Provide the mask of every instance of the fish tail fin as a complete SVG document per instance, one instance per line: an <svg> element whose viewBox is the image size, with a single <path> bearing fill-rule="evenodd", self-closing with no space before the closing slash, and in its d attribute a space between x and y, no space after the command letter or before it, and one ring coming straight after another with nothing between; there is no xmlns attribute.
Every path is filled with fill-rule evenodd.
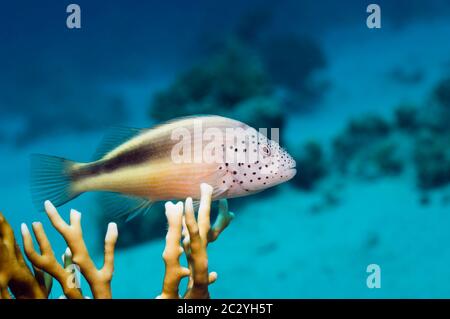
<svg viewBox="0 0 450 319"><path fill-rule="evenodd" d="M42 209L43 205L46 200L50 200L55 206L60 206L81 194L81 193L73 190L71 172L75 162L60 157L37 154L33 154L31 158L31 191L33 203L37 208Z"/></svg>

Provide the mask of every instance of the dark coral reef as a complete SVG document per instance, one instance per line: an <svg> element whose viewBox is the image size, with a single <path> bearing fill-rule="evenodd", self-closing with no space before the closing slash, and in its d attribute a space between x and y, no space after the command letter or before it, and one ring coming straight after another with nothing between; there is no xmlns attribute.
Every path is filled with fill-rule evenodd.
<svg viewBox="0 0 450 319"><path fill-rule="evenodd" d="M255 127L282 127L288 111L297 110L311 110L314 103L312 97L317 98L323 94L325 86L314 81L314 75L327 65L326 58L316 38L304 35L288 34L271 34L268 29L273 14L269 8L259 8L244 14L231 33L218 40L214 39L214 49L209 50L204 59L178 76L169 87L155 94L151 102L149 113L150 117L159 121L185 115L212 113L235 118ZM288 110L289 105L295 106Z"/></svg>
<svg viewBox="0 0 450 319"><path fill-rule="evenodd" d="M334 162L340 171L345 172L348 170L352 160L366 150L367 147L381 141L389 135L391 128L389 123L381 117L373 114L370 114L351 120L342 132L335 137L332 143L334 152L333 156Z"/></svg>
<svg viewBox="0 0 450 319"><path fill-rule="evenodd" d="M313 190L319 181L326 176L327 172L327 167L328 163L326 161L325 155L321 145L315 141L309 141L303 145L299 151L293 155L296 160L298 166L301 171L294 177L293 182L298 188L308 191Z"/></svg>
<svg viewBox="0 0 450 319"><path fill-rule="evenodd" d="M350 177L365 180L372 180L378 178L399 176L406 171L413 171L415 178L415 183L420 195L420 201L425 204L430 200L427 194L432 190L441 188L450 185L450 115L450 81L447 77L436 83L435 88L431 91L427 100L421 105L413 105L409 103L403 103L394 109L392 119L373 114L368 114L350 120L341 132L332 139L328 153L327 147L316 143L310 143L303 147L303 151L296 154L296 159L301 173L295 177L293 185L305 191L315 190L319 181L331 177L340 176L344 180Z"/></svg>
<svg viewBox="0 0 450 319"><path fill-rule="evenodd" d="M153 99L149 112L150 116L158 121L167 120L177 117L195 114L216 114L238 119L256 127L280 127L283 123L283 115L279 99L274 96L273 87L259 57L239 44L234 43L227 46L226 50L209 58L205 63L196 66L180 75L169 88L156 94Z"/></svg>

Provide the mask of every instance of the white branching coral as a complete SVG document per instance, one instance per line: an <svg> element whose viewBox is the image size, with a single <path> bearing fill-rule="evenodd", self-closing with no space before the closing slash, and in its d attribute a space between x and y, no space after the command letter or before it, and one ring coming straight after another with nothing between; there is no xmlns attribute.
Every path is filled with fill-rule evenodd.
<svg viewBox="0 0 450 319"><path fill-rule="evenodd" d="M45 201L45 210L53 226L63 237L69 249L65 252L64 263L68 262L70 257L71 261L78 266L82 274L86 279L91 289L94 298L101 299L107 299L112 297L110 284L112 279L114 267L114 250L118 235L117 225L114 223L109 223L105 239L104 265L101 269L97 269L90 256L82 235L81 220L81 213L71 209L70 216L70 224L67 224L61 217L56 209L50 201ZM52 248L41 223L36 222L32 224L32 228L39 246L40 254L34 249L33 242L30 232L25 224L22 224L21 230L24 244L24 250L27 257L35 267L49 274L57 280L61 285L64 293L70 299L83 298L81 291L73 282L73 273L66 268L59 264L53 252Z"/></svg>
<svg viewBox="0 0 450 319"><path fill-rule="evenodd" d="M31 225L40 251L35 250L31 233L26 224L21 224L21 230L25 255L32 264L33 272L26 264L11 228L0 212L0 299L9 298L48 298L52 285L52 278L56 279L62 287L65 297L72 299L80 299L84 297L79 285L78 270L82 274L89 284L94 298L112 298L111 284L114 268L114 251L118 236L117 224L110 223L105 237L104 256L104 266L99 270L91 258L83 238L81 223L81 213L71 209L69 224L65 222L51 202L45 201L45 210L52 225L63 237L68 247L62 257L62 265L58 262L41 222L35 222ZM218 216L212 227L210 217L213 188L206 184L200 184L201 196L196 217L192 198L187 198L185 202L172 203L166 202L165 211L168 223L168 229L163 257L165 264L165 271L162 291L158 298L167 299L180 298L180 283L183 278L189 277L183 298L190 299L210 298L209 285L217 280L217 272L209 272L207 248L209 243L214 242L235 216L229 212L226 200L220 200ZM179 261L184 252L189 267L183 267Z"/></svg>
<svg viewBox="0 0 450 319"><path fill-rule="evenodd" d="M226 200L221 200L219 204L219 214L212 228L210 223L211 201L213 191L212 187L206 184L201 184L201 195L197 218L195 218L194 207L192 198L187 198L184 204L181 202L174 204L168 201L165 206L168 223L168 230L166 238L166 246L163 253L163 258L166 268L163 283L162 293L157 298L168 299L180 298L179 291L179 286L182 279L189 276L188 284L184 298L189 299L205 299L210 297L208 287L212 283L217 280L217 273L208 271L208 262L207 247L209 243L215 241L223 230L226 228L234 217L234 214L228 211L228 206ZM186 256L189 268L185 268L180 264L179 259L184 250Z"/></svg>

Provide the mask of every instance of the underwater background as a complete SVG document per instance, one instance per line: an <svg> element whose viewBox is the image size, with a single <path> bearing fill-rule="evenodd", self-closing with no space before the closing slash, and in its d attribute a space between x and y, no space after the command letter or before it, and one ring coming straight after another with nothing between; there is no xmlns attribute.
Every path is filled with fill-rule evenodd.
<svg viewBox="0 0 450 319"><path fill-rule="evenodd" d="M90 161L103 135L111 125L146 127L183 115L211 113L239 119L257 128L280 127L281 143L297 160L298 174L293 180L257 195L230 201L230 209L237 215L232 224L209 249L209 266L220 275L210 290L212 298L450 298L450 2L443 0L377 1L381 8L382 28L370 30L366 25L368 1L309 0L247 1L75 1L81 8L82 29L67 29L66 24L68 1L18 1L2 2L0 9L0 208L20 239L20 222L42 221L57 255L65 251L64 241L51 226L44 213L33 206L29 189L29 162L31 153L50 154L81 161ZM160 206L150 212L127 223L119 221L119 238L112 289L115 298L153 298L160 293L164 270L162 258L166 219ZM92 255L98 263L102 262L103 239L110 216L101 209L95 194L84 194L59 209L67 219L70 207L83 212L84 234ZM381 267L381 289L369 289L366 283L370 263ZM56 284L51 297L56 298L62 294Z"/></svg>

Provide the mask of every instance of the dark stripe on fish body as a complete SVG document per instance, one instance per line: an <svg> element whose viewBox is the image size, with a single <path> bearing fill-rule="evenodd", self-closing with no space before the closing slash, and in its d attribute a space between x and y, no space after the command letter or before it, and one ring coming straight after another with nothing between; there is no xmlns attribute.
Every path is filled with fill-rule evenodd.
<svg viewBox="0 0 450 319"><path fill-rule="evenodd" d="M106 173L110 173L121 168L130 167L134 165L138 165L166 154L167 149L171 149L173 145L168 145L169 147L159 144L150 143L145 145L141 145L135 148L123 152L112 158L101 160L75 170L71 174L72 181L77 181L83 178L100 175Z"/></svg>
<svg viewBox="0 0 450 319"><path fill-rule="evenodd" d="M176 143L181 142L178 140L171 140L171 132L167 132L155 140L142 144L118 154L115 157L95 162L79 168L70 173L71 179L75 182L81 179L106 173L110 173L118 169L135 165L138 165L148 161L166 156L170 157L171 150ZM224 132L227 127L234 128L236 123L220 123L212 122L204 124L203 129L211 127L221 128ZM191 136L193 136L193 128L192 124L187 124L183 126L191 132ZM241 122L238 126L245 130L248 126L242 123ZM191 150L194 151L194 145L191 143Z"/></svg>

